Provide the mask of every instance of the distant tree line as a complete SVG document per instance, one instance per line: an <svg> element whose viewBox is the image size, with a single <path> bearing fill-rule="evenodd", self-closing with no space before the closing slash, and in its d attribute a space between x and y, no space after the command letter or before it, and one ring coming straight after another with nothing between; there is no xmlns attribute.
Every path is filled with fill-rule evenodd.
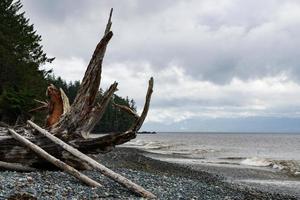
<svg viewBox="0 0 300 200"><path fill-rule="evenodd" d="M51 71L41 70L39 67L46 63L50 63L55 59L47 57L42 48L41 41L41 36L36 33L33 26L20 10L22 7L21 1L7 0L1 0L0 3L0 120L10 124L15 123L16 119L20 118L24 121L32 116L28 111L36 106L34 99L43 99L45 96L45 91L48 85L52 83L56 86L62 88L69 98L71 103L73 101L80 85L79 81L72 82L68 83L59 77L55 77ZM115 108L111 101L102 119L95 128L94 132L99 132L122 131L126 130L134 120L131 116ZM124 98L114 95L113 101L116 103L129 106L133 109L136 109L134 100L129 100L129 97ZM34 113L36 119L44 119L47 113ZM101 89L99 92L99 100L103 92Z"/></svg>
<svg viewBox="0 0 300 200"><path fill-rule="evenodd" d="M1 0L0 3L0 119L9 123L13 123L18 116L28 117L27 111L34 106L33 99L40 97L44 94L47 83L45 76L49 72L39 69L39 66L53 60L52 58L48 58L45 53L44 53L40 44L41 38L35 31L33 25L29 24L29 20L24 17L24 12L20 13L21 5L20 1L13 2L13 0Z"/></svg>

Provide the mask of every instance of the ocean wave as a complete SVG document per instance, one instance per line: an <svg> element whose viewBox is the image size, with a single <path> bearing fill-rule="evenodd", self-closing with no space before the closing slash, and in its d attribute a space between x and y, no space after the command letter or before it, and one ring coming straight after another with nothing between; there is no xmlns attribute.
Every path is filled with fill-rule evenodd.
<svg viewBox="0 0 300 200"><path fill-rule="evenodd" d="M171 149L171 148L179 146L180 145L174 144L167 144L160 142L153 141L149 142L144 141L140 140L135 140L137 141L128 142L125 146L140 148L146 150L158 150Z"/></svg>
<svg viewBox="0 0 300 200"><path fill-rule="evenodd" d="M190 150L193 154L200 154L211 153L218 152L214 149L201 149L203 148L200 149L199 148Z"/></svg>
<svg viewBox="0 0 300 200"><path fill-rule="evenodd" d="M194 146L187 146L186 144L175 142L177 143L168 143L161 141L150 141L138 140L134 140L129 142L124 146L137 148L142 149L150 153L165 155L169 155L171 157L180 157L184 159L190 158L191 159L205 159L209 162L217 164L242 165L256 167L264 167L271 168L275 170L282 171L296 177L300 177L300 161L294 160L277 160L259 157L249 157L237 156L217 157L221 153L220 150L209 148L198 148ZM212 159L216 157L218 159Z"/></svg>
<svg viewBox="0 0 300 200"><path fill-rule="evenodd" d="M247 158L241 161L241 164L244 165L253 166L262 167L266 167L271 165L272 163L272 162L268 160L263 158L253 157L251 158Z"/></svg>
<svg viewBox="0 0 300 200"><path fill-rule="evenodd" d="M174 156L179 156L183 158L193 158L197 159L199 158L203 159L206 153L207 154L216 152L216 150L208 148L193 148L186 145L188 144L180 143L167 143L160 141L149 141L137 140L133 140L122 146L137 148L141 149L150 153L151 153Z"/></svg>
<svg viewBox="0 0 300 200"><path fill-rule="evenodd" d="M240 164L244 165L260 167L269 167L288 173L288 174L293 176L300 177L300 161L292 160L273 160L264 158L252 157L251 158L247 158L242 160L240 163Z"/></svg>

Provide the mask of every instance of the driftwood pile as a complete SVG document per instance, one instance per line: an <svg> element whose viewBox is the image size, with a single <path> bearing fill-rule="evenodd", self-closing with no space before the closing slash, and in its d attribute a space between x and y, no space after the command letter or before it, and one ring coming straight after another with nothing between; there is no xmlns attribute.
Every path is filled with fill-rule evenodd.
<svg viewBox="0 0 300 200"><path fill-rule="evenodd" d="M117 90L117 82L113 83L98 102L96 100L100 85L102 67L102 63L108 43L112 37L111 25L112 9L109 18L103 37L97 45L92 57L87 68L74 102L70 105L67 97L62 90L51 85L47 88L47 92L50 98L50 102L40 102L43 105L32 111L48 108L49 114L46 121L46 129L42 128L29 120L26 126L18 127L0 127L0 168L9 170L28 171L44 168L51 163L55 166L74 176L86 184L93 187L101 187L101 184L78 171L80 169L95 169L101 173L119 183L139 195L146 198L156 198L153 194L122 176L112 171L85 154L104 153L111 151L117 145L122 144L136 137L137 132L141 127L147 115L151 98L153 86L153 78L150 78L144 107L140 116L130 108L122 105L114 104L119 109L132 115L135 119L133 125L125 132L112 133L96 138L90 138L89 135L98 121L101 119L108 104L111 100L115 91Z"/></svg>

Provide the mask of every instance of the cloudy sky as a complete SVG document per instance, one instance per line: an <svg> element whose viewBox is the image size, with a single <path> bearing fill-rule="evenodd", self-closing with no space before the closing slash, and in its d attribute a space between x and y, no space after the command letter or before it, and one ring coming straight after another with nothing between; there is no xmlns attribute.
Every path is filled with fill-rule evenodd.
<svg viewBox="0 0 300 200"><path fill-rule="evenodd" d="M119 95L132 97L137 101L138 109L142 107L149 77L153 76L155 80L153 99L149 116L143 128L147 130L166 131L233 131L300 132L300 2L296 0L183 0L150 1L146 0L63 0L23 0L23 9L43 39L42 43L45 51L50 56L56 57L56 61L44 68L54 68L54 73L69 81L74 80L81 80L95 46L102 37L110 8L114 8L112 29L114 34L108 48L103 68L101 87L105 88L116 79L119 83Z"/></svg>

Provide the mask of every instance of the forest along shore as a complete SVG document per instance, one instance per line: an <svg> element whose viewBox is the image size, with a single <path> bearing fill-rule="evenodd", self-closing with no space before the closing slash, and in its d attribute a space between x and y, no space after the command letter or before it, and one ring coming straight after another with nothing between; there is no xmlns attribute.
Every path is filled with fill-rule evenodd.
<svg viewBox="0 0 300 200"><path fill-rule="evenodd" d="M251 187L247 187L239 184L233 184L225 181L223 177L219 175L210 173L200 169L196 170L188 167L155 160L144 156L143 151L132 148L117 148L109 153L96 155L92 156L105 165L144 187L155 194L160 199L235 199L297 199L297 197L276 193L273 191L267 192L263 192ZM58 199L72 198L79 199L123 199L127 198L134 199L140 199L136 195L111 180L94 171L85 171L84 173L100 182L104 187L95 189L81 184L78 180L60 171L44 171L25 173L5 171L0 171L0 199L6 199L23 195L35 199L48 199L51 197Z"/></svg>

